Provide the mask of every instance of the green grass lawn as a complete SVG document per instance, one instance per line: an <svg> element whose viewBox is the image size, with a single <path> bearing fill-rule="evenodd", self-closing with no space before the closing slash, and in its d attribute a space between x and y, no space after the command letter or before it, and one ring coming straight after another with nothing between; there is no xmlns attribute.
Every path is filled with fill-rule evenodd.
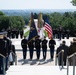
<svg viewBox="0 0 76 75"><path fill-rule="evenodd" d="M24 32L24 36L28 36L30 31L29 29L25 34Z"/></svg>
<svg viewBox="0 0 76 75"><path fill-rule="evenodd" d="M28 36L30 31L29 29L25 34L24 32L24 36ZM47 33L44 29L44 33L47 38L48 34Z"/></svg>

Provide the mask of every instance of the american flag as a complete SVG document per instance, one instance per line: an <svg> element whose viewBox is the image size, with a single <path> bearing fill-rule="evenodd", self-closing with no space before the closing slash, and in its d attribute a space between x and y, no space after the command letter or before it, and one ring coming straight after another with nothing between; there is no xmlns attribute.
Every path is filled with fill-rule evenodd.
<svg viewBox="0 0 76 75"><path fill-rule="evenodd" d="M52 38L53 34L52 27L46 22L45 21L44 27L48 34L48 37L51 38Z"/></svg>

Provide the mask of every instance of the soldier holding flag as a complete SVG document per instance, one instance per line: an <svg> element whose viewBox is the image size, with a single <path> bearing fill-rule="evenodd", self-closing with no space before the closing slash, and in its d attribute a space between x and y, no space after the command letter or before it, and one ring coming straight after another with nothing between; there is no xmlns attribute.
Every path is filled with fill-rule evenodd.
<svg viewBox="0 0 76 75"><path fill-rule="evenodd" d="M30 59L34 58L33 57L34 45L34 40L32 39L28 44L30 55Z"/></svg>
<svg viewBox="0 0 76 75"><path fill-rule="evenodd" d="M30 53L30 59L34 58L33 57L34 44L33 38L36 38L38 34L37 35L37 31L34 21L34 17L32 12L31 14L30 27L30 31L28 39L28 45Z"/></svg>

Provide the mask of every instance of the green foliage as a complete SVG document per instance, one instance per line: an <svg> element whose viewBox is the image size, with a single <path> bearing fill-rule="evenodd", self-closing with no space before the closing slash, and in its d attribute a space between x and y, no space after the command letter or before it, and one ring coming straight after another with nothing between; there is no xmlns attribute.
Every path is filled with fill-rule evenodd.
<svg viewBox="0 0 76 75"><path fill-rule="evenodd" d="M38 14L36 13L34 13L34 19L38 19Z"/></svg>
<svg viewBox="0 0 76 75"><path fill-rule="evenodd" d="M1 10L0 12L0 16L1 16L5 15Z"/></svg>
<svg viewBox="0 0 76 75"><path fill-rule="evenodd" d="M64 30L65 28L65 30L68 29L72 31L76 30L76 11L73 12L57 13L59 12L49 13L43 14L43 19L46 19L47 16L49 19L50 24L52 27L53 28L57 28L58 30L59 26L62 26ZM0 11L1 16L0 14L0 30L5 29L9 28L7 27L15 28L20 30L23 29L25 24L28 25L30 17L28 16L21 16L23 17L19 16L7 16L3 14L5 13L1 12ZM36 19L38 16L35 12L34 14Z"/></svg>
<svg viewBox="0 0 76 75"><path fill-rule="evenodd" d="M72 0L71 2L73 6L76 6L76 0Z"/></svg>
<svg viewBox="0 0 76 75"><path fill-rule="evenodd" d="M23 28L25 24L24 19L20 16L10 16L9 19L10 17L10 21L9 21L11 29L12 28L16 28L20 30L23 29Z"/></svg>
<svg viewBox="0 0 76 75"><path fill-rule="evenodd" d="M29 19L27 18L25 18L25 24L28 25L29 23Z"/></svg>
<svg viewBox="0 0 76 75"><path fill-rule="evenodd" d="M19 30L23 29L23 28L25 24L24 19L20 16L0 16L0 30L6 29L4 30L6 30L10 27L11 29L15 29L14 28Z"/></svg>
<svg viewBox="0 0 76 75"><path fill-rule="evenodd" d="M57 28L57 30L60 26L64 27L62 28L66 30L68 29L72 31L76 30L76 11L74 12L70 12L60 13L56 12L49 14L43 14L43 17L45 20L47 15L49 18L50 24L54 30L55 29Z"/></svg>
<svg viewBox="0 0 76 75"><path fill-rule="evenodd" d="M59 26L60 24L61 26L62 19L62 17L63 19L62 14L55 12L51 14L50 15L50 20L49 18L51 26L54 28L58 28Z"/></svg>
<svg viewBox="0 0 76 75"><path fill-rule="evenodd" d="M26 16L22 16L25 22L25 25L28 25L29 23L30 16L28 15Z"/></svg>
<svg viewBox="0 0 76 75"><path fill-rule="evenodd" d="M0 31L3 29L7 29L9 26L9 17L5 16L0 16Z"/></svg>

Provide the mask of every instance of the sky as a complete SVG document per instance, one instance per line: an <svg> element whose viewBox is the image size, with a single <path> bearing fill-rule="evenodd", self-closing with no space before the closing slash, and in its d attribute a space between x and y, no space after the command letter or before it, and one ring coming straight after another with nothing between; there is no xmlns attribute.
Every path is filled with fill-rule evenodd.
<svg viewBox="0 0 76 75"><path fill-rule="evenodd" d="M71 2L71 0L0 0L0 9L8 9L6 10L11 9L76 9L76 6L73 6Z"/></svg>

